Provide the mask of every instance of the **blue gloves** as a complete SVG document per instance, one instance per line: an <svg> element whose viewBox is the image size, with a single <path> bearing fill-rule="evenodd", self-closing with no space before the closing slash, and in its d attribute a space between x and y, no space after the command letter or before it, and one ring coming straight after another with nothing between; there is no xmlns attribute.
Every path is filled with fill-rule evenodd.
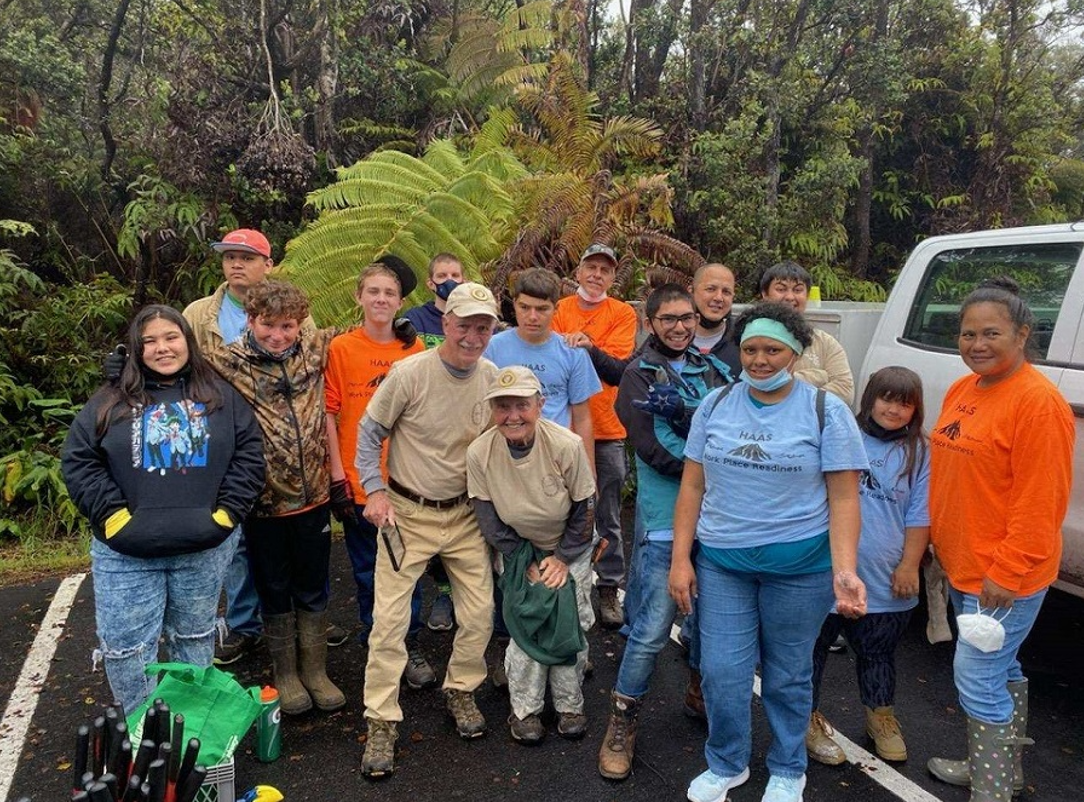
<svg viewBox="0 0 1084 802"><path fill-rule="evenodd" d="M676 420L682 417L685 411L685 404L676 386L671 383L656 383L649 385L646 400L635 400L631 402L634 407L669 420Z"/></svg>

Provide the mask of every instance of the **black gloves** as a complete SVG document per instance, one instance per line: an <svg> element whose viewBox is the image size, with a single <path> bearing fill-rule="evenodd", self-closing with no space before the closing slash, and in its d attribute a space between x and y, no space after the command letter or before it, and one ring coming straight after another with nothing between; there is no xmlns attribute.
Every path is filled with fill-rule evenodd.
<svg viewBox="0 0 1084 802"><path fill-rule="evenodd" d="M355 524L359 523L348 480L343 479L330 483L330 498L331 512L338 521L344 522L348 520Z"/></svg>
<svg viewBox="0 0 1084 802"><path fill-rule="evenodd" d="M113 351L109 353L102 363L102 371L104 380L111 384L115 384L119 381L128 358L127 348L123 345L118 344Z"/></svg>
<svg viewBox="0 0 1084 802"><path fill-rule="evenodd" d="M393 330L396 338L403 342L404 349L413 346L417 339L418 334L416 328L408 318L400 317L393 322Z"/></svg>

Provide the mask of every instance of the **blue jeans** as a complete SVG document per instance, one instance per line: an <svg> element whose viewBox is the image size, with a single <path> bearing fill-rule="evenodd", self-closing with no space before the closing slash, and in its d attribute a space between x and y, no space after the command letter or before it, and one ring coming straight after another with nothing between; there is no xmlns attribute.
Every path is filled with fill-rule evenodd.
<svg viewBox="0 0 1084 802"><path fill-rule="evenodd" d="M804 740L811 712L814 643L833 602L831 571L798 575L755 574L731 572L714 565L701 554L696 561L698 590L697 609L701 639L702 686L710 726L704 753L710 770L720 776L733 777L748 768L751 755L751 702L755 668L759 658L761 666L762 701L773 737L766 763L772 776L797 778L806 772L807 758Z"/></svg>
<svg viewBox="0 0 1084 802"><path fill-rule="evenodd" d="M107 678L115 699L122 704L126 714L130 714L151 695L157 680L145 674L145 666L158 660L158 642L164 632L169 659L207 667L212 663L218 600L228 562L236 547L237 531L216 548L191 554L157 558L137 558L118 553L96 539L90 544L97 632L99 646L94 658L103 660Z"/></svg>
<svg viewBox="0 0 1084 802"><path fill-rule="evenodd" d="M355 505L358 523L347 520L343 522L344 538L356 585L359 614L359 620L363 628L362 636L366 641L373 622L373 615L378 529L364 518L364 505ZM410 621L407 638L409 640L417 636L423 625L421 616L422 602L422 591L420 583L415 585L411 601Z"/></svg>
<svg viewBox="0 0 1084 802"><path fill-rule="evenodd" d="M657 654L664 648L669 638L677 608L668 591L668 584L673 542L648 540L646 534L634 549L637 554L635 575L630 575L628 584L637 588L637 600L614 690L623 695L638 698L647 693L655 666ZM698 664L692 662L693 652L691 648L689 661L694 669Z"/></svg>
<svg viewBox="0 0 1084 802"><path fill-rule="evenodd" d="M634 507L634 530L632 546L627 568L626 584L623 605L623 612L624 622L620 630L621 635L627 639L631 630L632 622L637 612L640 602L641 593L640 588L639 565L641 547L646 540L639 508L639 501Z"/></svg>
<svg viewBox="0 0 1084 802"><path fill-rule="evenodd" d="M236 549L228 565L224 581L226 600L226 608L225 619L228 630L252 637L260 635L262 628L258 595L251 577L246 540L244 536L243 527L239 526L236 531L238 535Z"/></svg>
<svg viewBox="0 0 1084 802"><path fill-rule="evenodd" d="M969 717L989 724L1002 725L1012 721L1014 704L1006 683L1024 679L1018 656L1019 649L1033 627L1047 590L1043 590L1029 596L1017 598L1009 611L1002 609L992 611L1005 628L1005 642L997 652L984 653L958 637L954 660L954 679L959 695L961 706ZM955 615L977 612L979 597L950 588L950 595ZM983 613L992 612L984 608Z"/></svg>

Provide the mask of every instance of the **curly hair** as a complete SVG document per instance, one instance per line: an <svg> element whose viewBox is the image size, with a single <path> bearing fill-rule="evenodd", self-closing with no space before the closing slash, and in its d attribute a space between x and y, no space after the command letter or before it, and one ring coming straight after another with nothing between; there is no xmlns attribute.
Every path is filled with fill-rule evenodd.
<svg viewBox="0 0 1084 802"><path fill-rule="evenodd" d="M309 301L304 292L292 284L283 281L267 279L248 290L244 307L246 314L252 317L263 317L271 320L284 319L295 319L300 322L309 316Z"/></svg>
<svg viewBox="0 0 1084 802"><path fill-rule="evenodd" d="M745 328L753 320L763 318L781 323L805 349L813 343L813 330L811 326L799 312L792 307L781 303L769 301L763 301L751 305L743 311L734 324L733 342L740 343Z"/></svg>

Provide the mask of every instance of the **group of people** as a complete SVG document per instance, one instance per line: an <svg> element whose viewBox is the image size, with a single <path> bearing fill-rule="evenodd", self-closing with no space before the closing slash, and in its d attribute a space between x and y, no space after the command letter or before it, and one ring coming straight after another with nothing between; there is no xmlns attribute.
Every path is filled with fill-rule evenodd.
<svg viewBox="0 0 1084 802"><path fill-rule="evenodd" d="M1012 280L988 280L967 297L961 309L960 353L972 373L955 384L927 437L921 379L907 368L888 367L871 376L853 415L854 382L842 346L803 318L812 277L793 261L774 265L760 278L761 299L734 318L734 273L719 263L699 268L689 287L668 283L651 290L641 311L608 295L620 261L610 246L593 243L580 259L576 294L563 298L556 275L538 268L519 273L510 290L515 325L502 331L496 298L447 253L431 260L426 285L435 299L397 318L417 279L410 268L391 255L362 269L355 291L363 322L349 331L315 329L304 293L270 277L270 246L260 233L241 229L220 241L226 283L181 315L164 305L141 309L129 326L128 359L76 417L62 461L71 496L93 524L92 559L100 655L116 699L130 712L153 691L146 672L163 634L172 659L210 664L220 590L243 538L283 712L339 709L347 699L326 674L330 515L341 519L358 589L359 620L368 648L363 697L368 733L361 768L370 779L394 773L402 682L415 689L436 685L437 676L416 645L422 622L420 579L428 570L438 587L439 620L457 628L442 685L448 711L463 739L481 736L488 727L473 698L488 672L484 652L495 633L503 651L494 679L509 686L509 735L522 745L541 742L547 687L561 738L578 739L588 731L581 683L590 661L585 633L596 622L590 589L598 585L600 622L627 637L597 764L603 777L620 781L632 771L640 705L678 612L690 669L684 709L707 720L706 769L687 789L691 802L720 802L750 775L752 689L757 668L772 736L764 802L801 802L808 757L830 765L846 760L817 702L827 651L842 632L854 651L867 732L884 760L906 760L907 750L895 711L895 653L917 601L920 568L932 546L949 579L960 633L953 670L969 729L966 760L931 759L934 776L972 788L972 802L1006 802L1023 781L1019 747L1026 735L1027 687L1016 655L1057 572L1070 483L1074 429L1069 405L1026 358L1033 321ZM155 447L163 409L179 409L178 426L201 432L181 471L165 471ZM635 523L627 572L620 517L627 444L637 468Z"/></svg>

